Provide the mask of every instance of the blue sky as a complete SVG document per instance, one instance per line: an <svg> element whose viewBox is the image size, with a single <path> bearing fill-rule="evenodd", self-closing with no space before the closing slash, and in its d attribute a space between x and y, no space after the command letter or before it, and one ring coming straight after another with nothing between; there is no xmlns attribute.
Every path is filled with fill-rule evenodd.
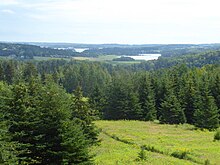
<svg viewBox="0 0 220 165"><path fill-rule="evenodd" d="M220 43L220 14L219 10L220 0L0 0L0 41L11 41L54 42L90 43L115 43L144 44L161 43L165 44L174 43Z"/></svg>

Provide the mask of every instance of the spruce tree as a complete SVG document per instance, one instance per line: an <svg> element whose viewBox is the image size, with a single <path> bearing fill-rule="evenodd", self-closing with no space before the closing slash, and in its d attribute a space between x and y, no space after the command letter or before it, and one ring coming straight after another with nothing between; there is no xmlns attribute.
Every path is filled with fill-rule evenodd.
<svg viewBox="0 0 220 165"><path fill-rule="evenodd" d="M193 81L192 73L190 73L185 77L184 78L183 82L184 84L181 89L180 92L181 102L180 100L182 107L183 107L187 122L187 123L192 124L194 123L194 118L195 106L194 104L196 100L196 92L197 88L196 87L196 83L194 79Z"/></svg>
<svg viewBox="0 0 220 165"><path fill-rule="evenodd" d="M183 110L179 101L175 95L173 89L172 83L170 80L166 79L166 80L164 83L165 93L165 97L162 102L161 105L161 116L160 121L163 123L174 124L185 123L186 121L185 115Z"/></svg>
<svg viewBox="0 0 220 165"><path fill-rule="evenodd" d="M148 120L152 121L156 119L157 115L156 117L157 111L156 113L155 97L154 92L151 85L150 79L149 77L147 78L145 74L144 76L141 80L139 90L139 99L143 115L143 117L142 115L143 120Z"/></svg>
<svg viewBox="0 0 220 165"><path fill-rule="evenodd" d="M104 115L106 119L120 120L121 119L132 119L130 120L136 119L136 120L141 118L142 114L142 113L137 92L135 92L132 88L132 84L131 86L130 82L124 82L126 81L119 78L118 78L114 80L113 81L109 87L107 95L107 106L106 104Z"/></svg>
<svg viewBox="0 0 220 165"><path fill-rule="evenodd" d="M92 145L97 143L98 141L97 137L99 132L93 122L97 114L95 110L91 109L89 104L88 102L88 98L83 97L83 95L81 87L78 86L74 92L72 97L71 110L72 115L72 119L78 121L79 124L81 125L85 135L87 139L90 143Z"/></svg>
<svg viewBox="0 0 220 165"><path fill-rule="evenodd" d="M195 121L195 125L200 128L205 128L211 130L219 127L219 111L218 107L217 107L213 96L211 96L209 88L209 84L208 79L206 75L203 75L201 80L200 83L199 89L197 93L195 104L195 111L194 115Z"/></svg>

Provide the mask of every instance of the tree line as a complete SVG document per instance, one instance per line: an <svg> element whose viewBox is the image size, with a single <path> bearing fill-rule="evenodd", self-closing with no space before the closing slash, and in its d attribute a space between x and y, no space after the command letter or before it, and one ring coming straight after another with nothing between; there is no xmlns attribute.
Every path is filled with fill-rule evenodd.
<svg viewBox="0 0 220 165"><path fill-rule="evenodd" d="M183 65L178 65L168 68L151 71L147 71L143 69L134 69L133 66L113 65L104 63L92 62L83 62L59 60L37 61L27 62L8 60L1 60L0 65L0 122L1 128L0 143L1 149L0 162L13 162L10 164L28 164L48 164L58 162L58 164L68 164L92 163L92 157L89 153L89 149L92 145L97 144L98 131L93 122L94 119L120 120L137 120L150 121L159 120L160 123L169 124L178 124L187 123L192 124L199 128L212 130L219 127L220 111L220 65L206 65L200 68Z"/></svg>
<svg viewBox="0 0 220 165"><path fill-rule="evenodd" d="M181 123L188 123L197 125L199 127L211 129L218 127L219 120L220 96L220 88L219 84L220 78L219 65L208 65L201 68L191 68L185 65L178 65L170 68L153 71L136 70L131 66L113 66L113 65L94 62L82 62L72 61L68 62L63 60L53 60L49 61L45 61L32 63L28 62L6 61L1 63L0 68L0 73L2 72L0 79L10 84L21 81L20 79L28 80L31 76L38 77L42 83L49 77L53 82L63 87L70 94L77 86L81 86L85 96L90 97L89 101L93 108L99 110L101 118L108 119L126 119L149 120L157 119L164 123L176 124Z"/></svg>

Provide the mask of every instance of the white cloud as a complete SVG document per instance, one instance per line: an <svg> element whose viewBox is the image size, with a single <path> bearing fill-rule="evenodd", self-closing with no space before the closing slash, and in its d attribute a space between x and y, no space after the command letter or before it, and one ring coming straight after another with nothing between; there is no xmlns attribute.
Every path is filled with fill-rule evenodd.
<svg viewBox="0 0 220 165"><path fill-rule="evenodd" d="M13 14L16 13L12 10L8 9L4 9L0 11L3 13L9 14Z"/></svg>
<svg viewBox="0 0 220 165"><path fill-rule="evenodd" d="M19 4L18 0L0 0L0 6L11 5L15 5Z"/></svg>

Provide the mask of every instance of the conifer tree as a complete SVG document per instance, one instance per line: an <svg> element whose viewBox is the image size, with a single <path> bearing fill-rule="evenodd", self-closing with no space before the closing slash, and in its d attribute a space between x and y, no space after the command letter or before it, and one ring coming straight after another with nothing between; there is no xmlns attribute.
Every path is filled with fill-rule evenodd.
<svg viewBox="0 0 220 165"><path fill-rule="evenodd" d="M196 99L196 92L197 88L196 87L196 83L194 79L193 81L192 73L189 73L189 74L185 76L183 80L184 84L180 90L180 94L181 102L180 100L182 107L183 107L187 122L187 123L192 124L194 123L194 118L195 106L194 106Z"/></svg>
<svg viewBox="0 0 220 165"><path fill-rule="evenodd" d="M105 108L105 112L104 115L106 119L120 120L121 119L140 119L142 115L142 113L138 97L138 94L134 91L133 90L131 85L130 82L122 82L125 80L119 79L115 79L111 84L108 91L107 98L107 104Z"/></svg>
<svg viewBox="0 0 220 165"><path fill-rule="evenodd" d="M93 122L97 113L96 112L95 110L91 109L89 104L88 102L88 98L83 97L83 95L81 87L78 86L74 92L72 97L71 110L72 115L72 119L78 121L82 128L87 139L90 143L92 146L92 144L96 144L98 141L97 136L99 131L98 130L94 124Z"/></svg>
<svg viewBox="0 0 220 165"><path fill-rule="evenodd" d="M195 109L194 117L195 119L195 126L199 127L200 128L205 128L211 130L219 127L219 111L218 107L217 107L213 96L211 96L208 83L208 79L206 75L203 75L201 80L198 92L196 94Z"/></svg>
<svg viewBox="0 0 220 165"><path fill-rule="evenodd" d="M141 84L139 88L139 99L141 107L143 114L143 118L144 120L148 120L152 121L156 119L157 116L155 115L157 114L155 104L155 98L154 91L153 91L149 77L148 76L148 80L146 76L145 75L142 79Z"/></svg>
<svg viewBox="0 0 220 165"><path fill-rule="evenodd" d="M165 85L165 97L161 104L161 117L160 119L162 123L174 124L185 123L186 121L185 115L183 110L179 101L175 95L172 88L172 82L167 79L166 78Z"/></svg>

